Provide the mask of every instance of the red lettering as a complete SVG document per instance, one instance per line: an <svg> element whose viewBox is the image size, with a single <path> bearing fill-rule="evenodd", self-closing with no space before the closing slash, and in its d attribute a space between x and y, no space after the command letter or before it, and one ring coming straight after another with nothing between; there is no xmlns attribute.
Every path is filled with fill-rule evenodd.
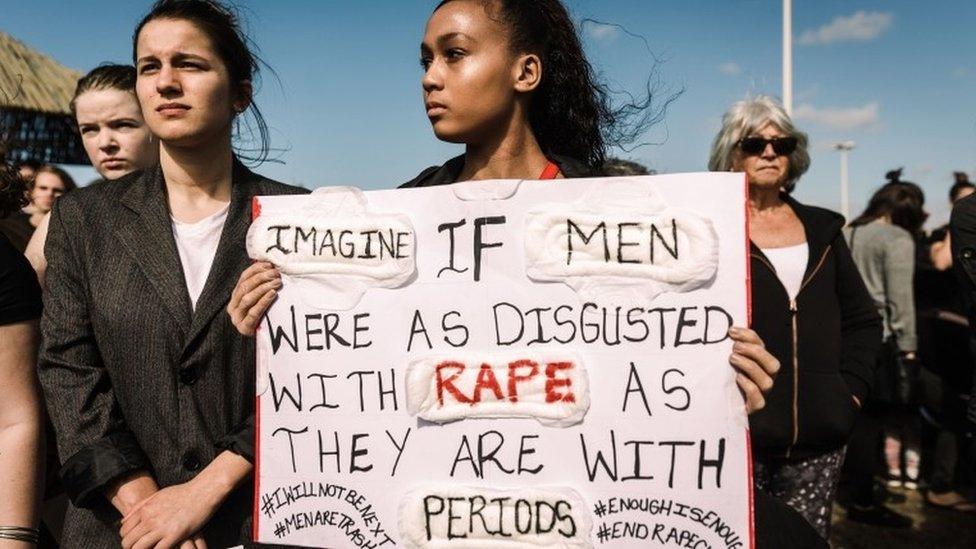
<svg viewBox="0 0 976 549"><path fill-rule="evenodd" d="M530 360L524 359L514 361L509 363L508 386L508 398L513 403L518 402L518 395L517 386L518 382L528 380L538 375L538 364ZM520 368L530 368L530 374L520 376L515 372Z"/></svg>
<svg viewBox="0 0 976 549"><path fill-rule="evenodd" d="M575 397L571 389L565 393L557 392L556 389L567 387L571 387L571 380L567 378L555 378L556 374L560 371L569 370L573 368L573 363L569 362L553 362L546 365L546 381L545 390L547 403L562 402L572 403L575 402Z"/></svg>
<svg viewBox="0 0 976 549"><path fill-rule="evenodd" d="M472 396L468 396L455 386L468 366L458 361L448 360L440 363L435 367L437 398L440 406L444 406L445 391L456 403L475 405L481 402L484 390L490 392L495 401L504 401L506 395L492 366L486 363L481 364L474 384ZM572 403L576 402L571 379L567 373L576 366L572 361L547 363L545 369L545 403ZM540 364L527 358L509 362L507 377L507 399L513 403L519 402L518 383L530 381L540 375Z"/></svg>
<svg viewBox="0 0 976 549"><path fill-rule="evenodd" d="M437 392L439 406L444 406L443 392L445 388L458 403L472 403L472 401L457 389L454 385L454 380L458 378L465 368L465 365L456 361L446 361L437 365L436 370ZM443 379L442 370L450 368L456 370L448 379Z"/></svg>
<svg viewBox="0 0 976 549"><path fill-rule="evenodd" d="M491 390L494 395L496 400L504 400L504 396L493 370L489 364L482 364L479 371L473 396L473 404L481 401L481 390L486 389Z"/></svg>

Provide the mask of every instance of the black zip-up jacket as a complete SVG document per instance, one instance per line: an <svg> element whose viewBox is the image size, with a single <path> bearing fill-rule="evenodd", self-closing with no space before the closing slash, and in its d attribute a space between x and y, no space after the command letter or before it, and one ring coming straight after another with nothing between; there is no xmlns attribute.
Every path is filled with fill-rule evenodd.
<svg viewBox="0 0 976 549"><path fill-rule="evenodd" d="M871 388L876 355L882 340L882 321L857 269L841 231L845 221L842 216L825 209L803 205L783 193L782 198L795 212L805 229L809 251L809 258L801 287L795 300L791 301L773 266L757 246L751 244L752 327L763 340L767 348L782 364L773 388L766 396L766 407L750 416L753 449L756 457L802 458L838 449L846 443L858 411L853 396L863 403Z"/></svg>
<svg viewBox="0 0 976 549"><path fill-rule="evenodd" d="M399 186L399 188L409 188L434 186L456 183L464 166L464 155L459 155L449 160L440 166L433 166L424 170L413 179ZM556 155L551 155L550 160L559 166L561 174L566 178L596 177L601 174L594 173L582 163L573 159Z"/></svg>

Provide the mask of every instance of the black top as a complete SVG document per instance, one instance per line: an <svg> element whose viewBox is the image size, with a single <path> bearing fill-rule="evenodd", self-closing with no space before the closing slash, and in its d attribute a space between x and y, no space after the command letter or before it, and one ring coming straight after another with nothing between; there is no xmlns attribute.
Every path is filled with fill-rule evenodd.
<svg viewBox="0 0 976 549"><path fill-rule="evenodd" d="M954 260L954 267L970 304L976 303L976 193L957 202L951 214L952 253ZM974 390L971 394L969 403L968 416L969 421L976 424L976 368L973 372L972 386ZM976 331L976 311L971 308L969 312L970 327Z"/></svg>
<svg viewBox="0 0 976 549"><path fill-rule="evenodd" d="M34 271L22 253L18 252L6 237L0 232L0 325L6 325L40 318L42 309L41 290Z"/></svg>
<svg viewBox="0 0 976 549"><path fill-rule="evenodd" d="M433 166L424 170L413 179L400 185L399 188L426 187L456 183L464 166L464 155L460 155L449 160L441 166ZM597 176L582 163L574 159L557 155L550 158L551 161L558 165L562 174L566 178L575 178Z"/></svg>
<svg viewBox="0 0 976 549"><path fill-rule="evenodd" d="M5 235L13 246L19 253L23 253L27 246L35 228L30 222L30 216L21 211L15 211L5 218L0 219L0 234Z"/></svg>
<svg viewBox="0 0 976 549"><path fill-rule="evenodd" d="M751 245L751 289L753 328L763 340L767 348L782 363L773 388L766 396L766 407L750 416L754 453L758 456L801 458L837 449L846 444L858 411L852 395L864 402L874 380L875 357L882 340L882 321L857 269L842 233L843 217L831 211L801 204L785 194L781 197L794 211L805 228L809 250L809 258L800 291L792 303L769 260L757 246Z"/></svg>

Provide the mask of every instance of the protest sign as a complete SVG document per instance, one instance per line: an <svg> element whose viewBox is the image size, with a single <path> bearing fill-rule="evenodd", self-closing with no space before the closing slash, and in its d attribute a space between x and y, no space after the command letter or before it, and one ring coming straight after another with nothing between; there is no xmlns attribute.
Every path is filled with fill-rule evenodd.
<svg viewBox="0 0 976 549"><path fill-rule="evenodd" d="M684 174L678 175L545 181L487 181L429 188L363 192L350 188L331 188L306 196L259 197L247 241L250 256L278 264L284 284L257 335L257 459L254 528L257 541L315 547L703 547L752 548L751 479L746 415L729 360L728 327L748 325L748 250L745 183L742 174Z"/></svg>

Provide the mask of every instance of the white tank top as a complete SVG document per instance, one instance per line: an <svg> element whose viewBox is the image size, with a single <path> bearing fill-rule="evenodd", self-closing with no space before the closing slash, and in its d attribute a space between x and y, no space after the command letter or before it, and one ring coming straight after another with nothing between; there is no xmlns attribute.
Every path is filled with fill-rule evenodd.
<svg viewBox="0 0 976 549"><path fill-rule="evenodd" d="M809 257L809 245L805 242L799 245L775 248L761 248L763 252L775 268L777 276L785 287L791 301L795 299L801 287Z"/></svg>
<svg viewBox="0 0 976 549"><path fill-rule="evenodd" d="M215 213L195 223L182 223L171 217L176 244L182 265L186 284L193 310L203 290L213 263L221 235L228 214L230 202Z"/></svg>

